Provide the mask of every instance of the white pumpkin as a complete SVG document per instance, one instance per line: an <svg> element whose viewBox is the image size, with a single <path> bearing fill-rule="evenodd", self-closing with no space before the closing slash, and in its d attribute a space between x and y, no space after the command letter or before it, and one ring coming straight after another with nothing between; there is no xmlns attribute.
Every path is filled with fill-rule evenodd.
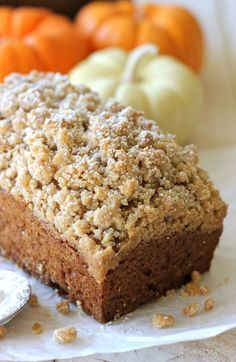
<svg viewBox="0 0 236 362"><path fill-rule="evenodd" d="M70 79L72 83L83 83L99 93L101 97L104 101L112 97L124 104L133 106L136 109L144 111L146 117L156 120L159 126L166 132L170 132L176 134L178 141L183 144L186 141L195 121L196 121L202 106L203 93L201 82L195 73L189 68L175 59L168 56L158 55L158 50L153 44L147 44L139 47L129 53L119 49L107 49L93 53L89 58L76 66L70 73Z"/></svg>

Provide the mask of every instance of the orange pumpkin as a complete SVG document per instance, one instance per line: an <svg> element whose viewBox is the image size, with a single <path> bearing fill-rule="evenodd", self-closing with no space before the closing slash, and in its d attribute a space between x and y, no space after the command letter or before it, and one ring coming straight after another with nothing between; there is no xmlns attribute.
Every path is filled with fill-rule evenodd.
<svg viewBox="0 0 236 362"><path fill-rule="evenodd" d="M83 34L86 38L90 46L90 51L98 50L103 48L112 47L120 47L126 50L130 50L139 45L145 43L153 43L158 46L160 53L171 55L179 59L184 62L196 71L200 70L203 58L203 36L199 25L195 18L185 9L181 7L172 5L156 5L152 4L136 5L128 1L120 1L113 3L107 1L97 2L93 2L83 7L78 13L76 20L77 27Z"/></svg>
<svg viewBox="0 0 236 362"><path fill-rule="evenodd" d="M13 72L27 73L33 69L65 73L69 71L77 62L86 57L88 53L86 43L84 39L71 21L67 17L56 14L45 8L21 7L15 9L7 6L0 6L0 80L10 73Z"/></svg>

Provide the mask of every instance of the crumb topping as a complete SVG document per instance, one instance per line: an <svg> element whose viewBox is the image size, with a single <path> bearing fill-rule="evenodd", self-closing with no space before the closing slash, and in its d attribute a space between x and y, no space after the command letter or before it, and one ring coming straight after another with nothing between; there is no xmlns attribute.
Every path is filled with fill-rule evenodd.
<svg viewBox="0 0 236 362"><path fill-rule="evenodd" d="M32 330L35 335L39 335L43 333L43 329L40 323L36 322L35 322L32 327Z"/></svg>
<svg viewBox="0 0 236 362"><path fill-rule="evenodd" d="M201 274L197 271L196 270L192 271L191 275L191 279L193 283L200 284L202 279L202 278Z"/></svg>
<svg viewBox="0 0 236 362"><path fill-rule="evenodd" d="M214 300L211 298L210 298L206 300L204 304L204 309L205 311L209 311L213 309L215 306L215 302L216 304L215 300Z"/></svg>
<svg viewBox="0 0 236 362"><path fill-rule="evenodd" d="M192 296L205 295L209 294L209 288L207 285L201 284L202 278L202 276L198 271L194 270L191 274L191 282L187 283L181 291L180 294L183 296Z"/></svg>
<svg viewBox="0 0 236 362"><path fill-rule="evenodd" d="M173 316L164 314L155 314L152 319L152 323L154 327L161 328L168 328L174 326L175 322L175 318Z"/></svg>
<svg viewBox="0 0 236 362"><path fill-rule="evenodd" d="M32 307L37 307L39 304L37 295L33 293L34 294L31 294L29 299L28 301L28 305Z"/></svg>
<svg viewBox="0 0 236 362"><path fill-rule="evenodd" d="M193 303L188 305L184 308L183 309L183 314L188 317L193 317L198 311L200 307L200 304L196 303Z"/></svg>
<svg viewBox="0 0 236 362"><path fill-rule="evenodd" d="M14 74L7 78L0 88L0 187L16 197L22 197L37 217L55 228L61 238L65 239L82 252L94 276L100 281L106 274L108 269L115 267L122 255L133 248L139 241L199 228L203 231L210 231L221 227L222 220L226 212L226 207L215 189L206 172L197 167L198 159L195 147L191 145L183 147L176 144L174 136L162 133L155 122L144 118L142 113L121 105L111 100L102 106L99 96L83 86L71 85L66 77L58 74L33 72L25 76Z"/></svg>
<svg viewBox="0 0 236 362"><path fill-rule="evenodd" d="M209 294L209 290L208 286L204 285L201 285L199 289L201 295L205 295Z"/></svg>
<svg viewBox="0 0 236 362"><path fill-rule="evenodd" d="M65 344L73 342L76 338L77 336L77 332L76 328L72 327L61 327L63 328L59 328L54 331L53 337L56 342L61 344Z"/></svg>
<svg viewBox="0 0 236 362"><path fill-rule="evenodd" d="M58 303L57 303L56 307L58 312L65 315L68 314L69 314L70 310L70 305L68 301L67 300L63 300L61 301Z"/></svg>
<svg viewBox="0 0 236 362"><path fill-rule="evenodd" d="M3 326L0 326L0 339L4 338L7 333L7 329Z"/></svg>
<svg viewBox="0 0 236 362"><path fill-rule="evenodd" d="M185 285L184 290L188 295L189 296L196 296L201 294L200 292L200 288L199 284L197 284L193 282L190 282Z"/></svg>

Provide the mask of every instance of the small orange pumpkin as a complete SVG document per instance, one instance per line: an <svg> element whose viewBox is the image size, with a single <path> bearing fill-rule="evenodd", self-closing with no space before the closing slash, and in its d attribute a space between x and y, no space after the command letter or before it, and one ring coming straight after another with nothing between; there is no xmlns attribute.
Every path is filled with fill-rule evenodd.
<svg viewBox="0 0 236 362"><path fill-rule="evenodd" d="M7 6L0 6L0 80L10 73L13 72L27 73L33 69L65 73L69 71L77 62L86 57L88 53L86 43L71 21L67 17L56 14L45 8L21 7L15 9Z"/></svg>
<svg viewBox="0 0 236 362"><path fill-rule="evenodd" d="M202 32L198 23L191 13L182 7L171 5L157 5L153 4L139 5L135 5L128 1L120 1L113 3L107 1L93 2L83 7L78 13L76 20L77 27L87 39L91 51L98 50L109 47L120 47L128 51L141 44L148 43L152 43L158 46L160 53L170 55L179 59L196 71L200 70L203 58L203 37Z"/></svg>

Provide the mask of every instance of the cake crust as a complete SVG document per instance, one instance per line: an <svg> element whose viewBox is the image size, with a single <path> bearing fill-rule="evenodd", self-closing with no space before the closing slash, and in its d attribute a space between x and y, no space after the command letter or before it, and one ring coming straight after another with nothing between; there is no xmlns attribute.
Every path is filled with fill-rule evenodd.
<svg viewBox="0 0 236 362"><path fill-rule="evenodd" d="M179 287L189 279L192 271L197 270L202 273L209 269L215 248L221 235L222 229L215 230L211 232L203 232L199 230L173 235L169 237L153 239L137 245L115 269L109 271L104 281L98 282L89 271L88 266L80 252L60 238L59 234L52 230L44 223L36 218L22 199L16 199L4 191L0 191L0 248L2 255L8 257L26 271L48 284L58 289L68 296L71 301L80 301L84 311L103 323L130 312L138 306L164 294L167 290Z"/></svg>

